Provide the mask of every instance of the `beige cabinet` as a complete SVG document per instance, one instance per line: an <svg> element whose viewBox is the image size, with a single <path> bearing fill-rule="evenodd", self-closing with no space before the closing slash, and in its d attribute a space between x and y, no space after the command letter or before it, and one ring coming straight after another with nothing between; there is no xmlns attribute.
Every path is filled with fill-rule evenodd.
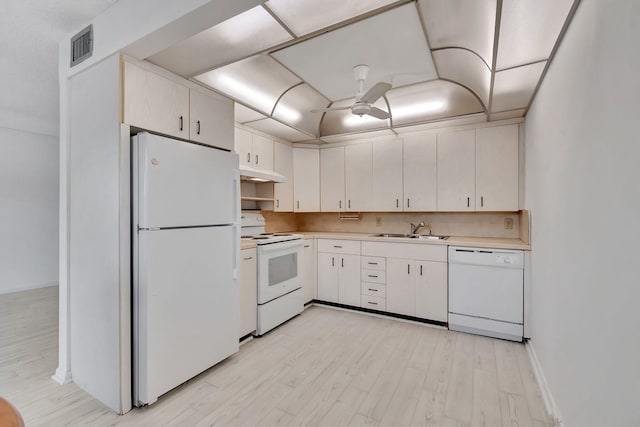
<svg viewBox="0 0 640 427"><path fill-rule="evenodd" d="M317 254L315 246L315 239L304 239L303 254L304 261L303 266L304 270L303 275L303 284L302 286L303 290L304 302L307 303L317 298L317 269L316 265L317 261Z"/></svg>
<svg viewBox="0 0 640 427"><path fill-rule="evenodd" d="M372 144L368 142L358 144L345 147L345 185L347 205L346 211L371 211L373 206L373 189L372 150Z"/></svg>
<svg viewBox="0 0 640 427"><path fill-rule="evenodd" d="M255 169L268 170L274 170L274 164L273 160L274 152L274 142L271 140L260 135L253 134L252 149L252 163L250 166Z"/></svg>
<svg viewBox="0 0 640 427"><path fill-rule="evenodd" d="M293 190L294 186L293 179L293 148L285 143L274 142L274 170L285 177L286 183L274 183L274 211L279 212L293 212Z"/></svg>
<svg viewBox="0 0 640 427"><path fill-rule="evenodd" d="M373 203L372 210L377 212L394 211L403 211L403 146L402 141L398 140L376 142L372 144L372 181Z"/></svg>
<svg viewBox="0 0 640 427"><path fill-rule="evenodd" d="M167 135L185 139L189 139L189 104L190 88L160 75L128 62L124 62L124 88L123 121L131 126L155 131Z"/></svg>
<svg viewBox="0 0 640 427"><path fill-rule="evenodd" d="M190 140L231 151L234 149L234 136L233 131L234 109L233 102L229 99L213 93L206 94L190 88L189 130Z"/></svg>
<svg viewBox="0 0 640 427"><path fill-rule="evenodd" d="M251 154L253 150L253 134L241 128L235 127L234 130L234 150L239 156L239 164L243 166L252 167L252 158Z"/></svg>
<svg viewBox="0 0 640 427"><path fill-rule="evenodd" d="M475 205L475 130L465 130L452 132L438 133L437 138L437 207L439 211L475 211Z"/></svg>
<svg viewBox="0 0 640 427"><path fill-rule="evenodd" d="M403 191L404 195L403 204L404 211L416 211L421 212L437 210L437 175L438 171L437 164L437 143L436 134L426 134L428 135L413 136L404 138L403 143Z"/></svg>
<svg viewBox="0 0 640 427"><path fill-rule="evenodd" d="M294 212L318 212L320 209L320 180L319 149L293 148L293 160L294 204Z"/></svg>
<svg viewBox="0 0 640 427"><path fill-rule="evenodd" d="M483 128L476 130L476 201L475 208L479 211L518 211L518 182L519 178L518 157L519 152L518 141L518 124Z"/></svg>
<svg viewBox="0 0 640 427"><path fill-rule="evenodd" d="M320 206L322 212L338 212L346 210L345 181L345 147L332 147L330 148L320 149L320 181L321 197Z"/></svg>
<svg viewBox="0 0 640 427"><path fill-rule="evenodd" d="M317 268L318 279L317 284L317 296L319 300L324 301L359 307L361 290L360 277L361 264L360 257L360 242L356 241L328 240L317 240L318 261Z"/></svg>
<svg viewBox="0 0 640 427"><path fill-rule="evenodd" d="M243 337L255 331L257 326L257 269L256 258L257 252L255 248L245 249L240 251L239 287L239 338Z"/></svg>

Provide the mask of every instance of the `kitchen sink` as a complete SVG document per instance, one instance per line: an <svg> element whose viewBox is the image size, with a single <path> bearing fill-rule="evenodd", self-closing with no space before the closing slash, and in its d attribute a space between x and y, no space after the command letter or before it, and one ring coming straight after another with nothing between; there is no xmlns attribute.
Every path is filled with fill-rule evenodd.
<svg viewBox="0 0 640 427"><path fill-rule="evenodd" d="M405 238L418 239L431 240L446 240L449 236L424 235L414 234L412 235L408 234L381 233L383 234L376 234L371 237L382 237Z"/></svg>

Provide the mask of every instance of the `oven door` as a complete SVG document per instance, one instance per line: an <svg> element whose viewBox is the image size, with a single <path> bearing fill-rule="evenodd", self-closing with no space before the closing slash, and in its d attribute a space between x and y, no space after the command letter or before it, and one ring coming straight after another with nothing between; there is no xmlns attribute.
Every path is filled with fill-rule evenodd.
<svg viewBox="0 0 640 427"><path fill-rule="evenodd" d="M301 288L302 284L302 275L301 273L303 240L301 239L258 246L258 304L263 304L275 299L296 289Z"/></svg>

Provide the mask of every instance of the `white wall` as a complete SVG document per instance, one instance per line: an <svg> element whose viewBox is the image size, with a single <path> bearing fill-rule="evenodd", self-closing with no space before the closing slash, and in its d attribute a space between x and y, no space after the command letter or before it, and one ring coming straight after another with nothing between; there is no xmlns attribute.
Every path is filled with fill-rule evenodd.
<svg viewBox="0 0 640 427"><path fill-rule="evenodd" d="M56 284L58 279L58 137L0 127L0 294Z"/></svg>
<svg viewBox="0 0 640 427"><path fill-rule="evenodd" d="M640 2L633 0L622 1L582 0L575 16L526 119L526 206L532 215L532 300L533 320L532 343L555 401L567 427L613 426L628 427L640 425L640 342L638 338L640 323L640 251L640 141L637 123L640 91L640 51L638 45L640 14Z"/></svg>

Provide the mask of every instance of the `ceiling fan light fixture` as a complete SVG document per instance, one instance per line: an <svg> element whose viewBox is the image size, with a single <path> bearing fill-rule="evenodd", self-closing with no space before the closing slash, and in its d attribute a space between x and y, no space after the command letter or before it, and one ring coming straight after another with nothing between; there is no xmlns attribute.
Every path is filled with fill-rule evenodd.
<svg viewBox="0 0 640 427"><path fill-rule="evenodd" d="M362 116L369 113L371 110L371 105L367 103L357 103L353 105L351 109L352 113L357 115Z"/></svg>

